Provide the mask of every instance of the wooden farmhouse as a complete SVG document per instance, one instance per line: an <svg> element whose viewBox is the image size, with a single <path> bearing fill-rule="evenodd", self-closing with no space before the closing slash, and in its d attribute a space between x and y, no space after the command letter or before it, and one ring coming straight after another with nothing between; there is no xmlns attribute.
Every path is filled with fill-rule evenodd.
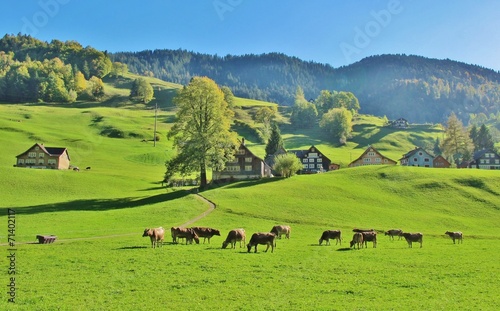
<svg viewBox="0 0 500 311"><path fill-rule="evenodd" d="M46 147L42 144L36 143L26 151L16 156L16 165L14 166L21 167L33 168L48 169L69 169L70 163L70 158L68 152L66 148L58 147Z"/></svg>
<svg viewBox="0 0 500 311"><path fill-rule="evenodd" d="M368 165L396 165L397 162L384 156L377 150L373 147L369 146L363 153L360 157L353 161L349 164L349 167L354 167Z"/></svg>
<svg viewBox="0 0 500 311"><path fill-rule="evenodd" d="M433 167L438 168L449 168L451 165L443 156L439 155L433 159Z"/></svg>
<svg viewBox="0 0 500 311"><path fill-rule="evenodd" d="M306 174L330 171L331 160L323 154L313 145L309 149L303 150L289 150L288 152L295 154L297 158L299 158L303 165L303 169L299 172L305 174Z"/></svg>
<svg viewBox="0 0 500 311"><path fill-rule="evenodd" d="M486 149L484 150L478 151L474 153L473 160L469 164L469 168L485 169L492 170L500 170L500 157L495 151Z"/></svg>
<svg viewBox="0 0 500 311"><path fill-rule="evenodd" d="M408 128L409 124L408 120L407 120L403 118L399 118L399 119L391 121L390 124L391 127L396 128L401 128L405 129Z"/></svg>
<svg viewBox="0 0 500 311"><path fill-rule="evenodd" d="M213 171L212 178L215 181L229 181L234 180L255 179L272 176L271 171L271 167L265 163L262 159L253 154L245 145L245 141L243 138L235 156L233 161L226 163L225 169L222 171Z"/></svg>

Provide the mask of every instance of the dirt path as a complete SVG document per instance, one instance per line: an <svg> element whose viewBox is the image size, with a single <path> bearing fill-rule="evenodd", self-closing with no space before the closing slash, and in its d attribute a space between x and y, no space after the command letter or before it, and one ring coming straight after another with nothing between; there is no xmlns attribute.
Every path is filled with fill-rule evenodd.
<svg viewBox="0 0 500 311"><path fill-rule="evenodd" d="M206 211L192 219L180 225L180 227L186 227L205 217L211 213L216 208L216 204L210 201L201 195L197 193L196 196L202 201L206 203L210 207ZM130 236L137 235L141 233L133 232L135 233L115 234L111 235L99 236L80 238L58 239L55 241L58 242L74 241L83 240L90 240L97 239L112 238ZM16 245L25 244L38 244L38 242L16 242ZM0 245L1 246L7 246L7 243L0 244Z"/></svg>

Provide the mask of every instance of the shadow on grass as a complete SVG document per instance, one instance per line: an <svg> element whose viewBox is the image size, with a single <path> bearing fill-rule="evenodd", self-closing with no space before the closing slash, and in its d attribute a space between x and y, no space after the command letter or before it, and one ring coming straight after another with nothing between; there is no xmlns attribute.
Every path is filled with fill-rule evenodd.
<svg viewBox="0 0 500 311"><path fill-rule="evenodd" d="M144 246L125 246L127 247L122 247L115 249L118 250L126 250L143 249L150 248L152 247Z"/></svg>
<svg viewBox="0 0 500 311"><path fill-rule="evenodd" d="M260 184L264 184L278 181L283 179L284 178L279 178L275 177L277 178L267 178L255 180L241 181L231 183L225 186L222 184L220 185L226 188L244 188L254 186Z"/></svg>
<svg viewBox="0 0 500 311"><path fill-rule="evenodd" d="M337 249L337 251L349 251L353 249L350 248L341 248Z"/></svg>
<svg viewBox="0 0 500 311"><path fill-rule="evenodd" d="M58 203L29 206L16 208L16 214L20 214L26 215L46 213L70 211L99 211L114 210L118 209L139 207L144 205L148 205L178 199L187 196L191 192L182 190L153 196L140 198L134 197L115 199L84 199ZM6 209L10 207L0 207L0 209Z"/></svg>

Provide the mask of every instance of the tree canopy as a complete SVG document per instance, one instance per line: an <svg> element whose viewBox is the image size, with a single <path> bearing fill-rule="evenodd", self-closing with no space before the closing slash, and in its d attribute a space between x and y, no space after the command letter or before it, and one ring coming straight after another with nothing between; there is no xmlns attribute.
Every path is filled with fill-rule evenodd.
<svg viewBox="0 0 500 311"><path fill-rule="evenodd" d="M152 100L154 95L154 91L152 86L151 85L146 79L141 77L142 78L138 78L133 81L130 94L130 98L133 100L141 102L146 104Z"/></svg>
<svg viewBox="0 0 500 311"><path fill-rule="evenodd" d="M446 156L453 159L456 164L458 164L464 160L469 160L469 158L473 149L473 144L468 132L461 122L453 112L448 119L447 124L445 131L445 137L442 142L441 149Z"/></svg>
<svg viewBox="0 0 500 311"><path fill-rule="evenodd" d="M178 109L175 122L171 130L168 134L168 138L174 138L174 146L177 150L177 155L166 163L167 169L166 177L169 177L176 173L187 174L198 171L200 175L200 187L205 187L207 183L207 168L218 170L224 169L225 163L233 158L237 143L235 134L230 131L230 124L234 114L224 99L224 94L214 81L206 77L194 77L174 98L174 102Z"/></svg>

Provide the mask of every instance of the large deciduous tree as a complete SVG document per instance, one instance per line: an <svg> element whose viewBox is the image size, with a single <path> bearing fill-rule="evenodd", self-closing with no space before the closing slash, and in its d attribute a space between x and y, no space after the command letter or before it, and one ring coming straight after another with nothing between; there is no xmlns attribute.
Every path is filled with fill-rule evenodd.
<svg viewBox="0 0 500 311"><path fill-rule="evenodd" d="M290 120L293 126L298 129L301 128L311 128L316 124L316 120L318 113L316 106L312 103L306 100L302 88L298 87L297 89L294 106L292 108L292 112L290 118Z"/></svg>
<svg viewBox="0 0 500 311"><path fill-rule="evenodd" d="M138 78L133 81L130 94L130 98L133 100L141 102L146 104L152 100L154 95L154 91L152 86L151 85L146 79L141 77L142 78Z"/></svg>
<svg viewBox="0 0 500 311"><path fill-rule="evenodd" d="M445 133L445 137L442 143L441 149L445 155L449 158L453 158L457 165L461 162L459 161L468 160L466 155L470 155L473 149L473 144L468 132L461 122L453 112L448 119L446 128Z"/></svg>
<svg viewBox="0 0 500 311"><path fill-rule="evenodd" d="M352 115L351 111L345 108L333 108L324 114L320 122L320 127L335 139L338 139L341 144L345 144L347 140L350 136L352 129Z"/></svg>
<svg viewBox="0 0 500 311"><path fill-rule="evenodd" d="M233 158L235 147L237 143L235 134L230 131L230 123L234 114L224 99L224 94L214 81L206 77L194 77L187 86L180 90L173 100L178 109L175 122L171 130L168 134L168 138L174 138L174 146L177 150L177 155L166 163L167 169L166 178L176 173L186 174L200 171L200 188L207 186L207 168L221 170L225 167L225 163Z"/></svg>

